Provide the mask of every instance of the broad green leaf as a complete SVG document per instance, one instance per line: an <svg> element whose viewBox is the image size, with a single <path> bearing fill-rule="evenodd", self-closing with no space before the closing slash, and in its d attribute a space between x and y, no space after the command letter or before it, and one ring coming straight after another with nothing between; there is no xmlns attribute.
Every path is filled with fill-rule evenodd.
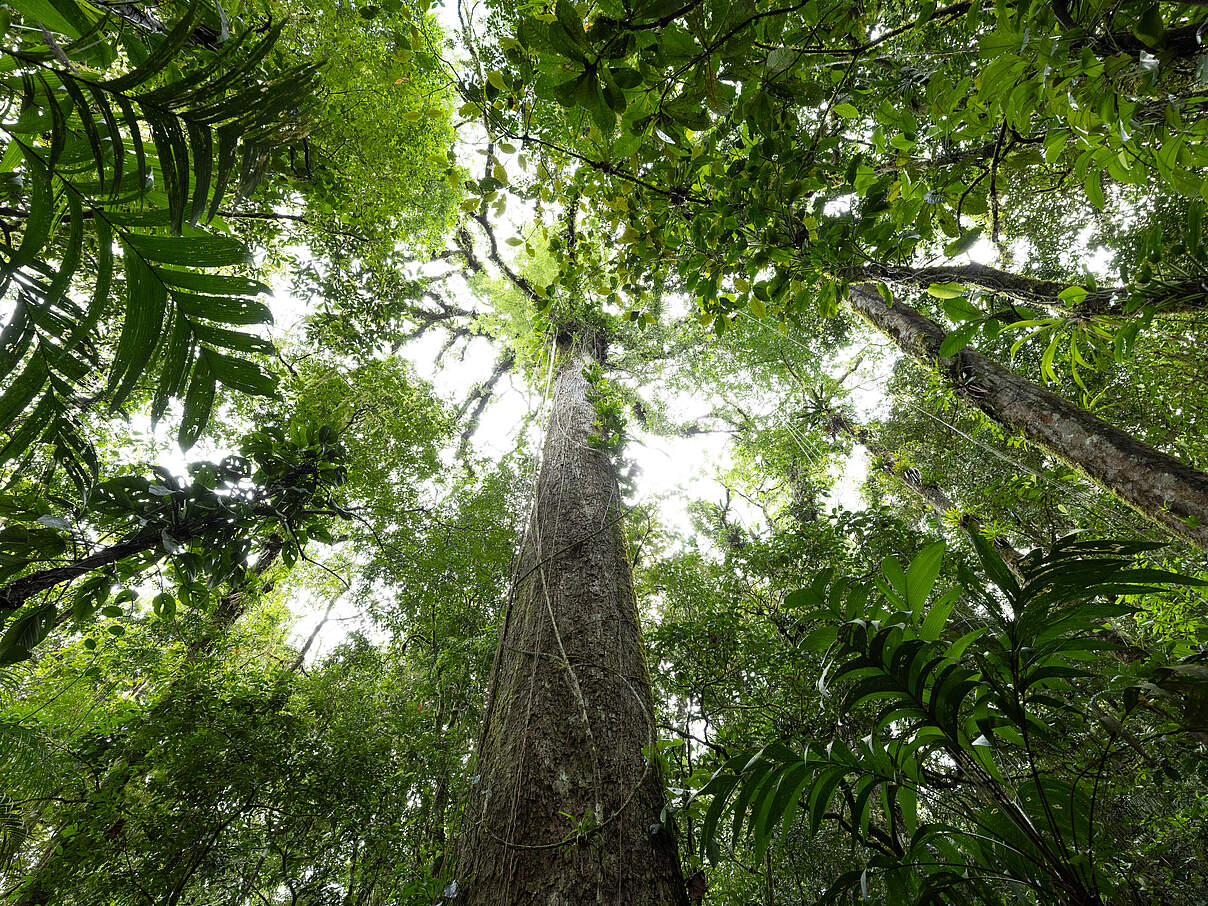
<svg viewBox="0 0 1208 906"><path fill-rule="evenodd" d="M926 292L935 297L941 299L953 299L966 294L966 289L962 284L954 282L932 284L927 287Z"/></svg>
<svg viewBox="0 0 1208 906"><path fill-rule="evenodd" d="M9 6L20 13L27 23L44 25L53 32L73 38L81 38L82 32L78 25L70 22L51 0L10 0Z"/></svg>
<svg viewBox="0 0 1208 906"><path fill-rule="evenodd" d="M937 541L927 546L915 557L907 568L905 577L906 589L906 601L916 620L921 616L923 608L938 576L946 548L945 542Z"/></svg>
<svg viewBox="0 0 1208 906"><path fill-rule="evenodd" d="M897 559L892 557L885 557L881 563L882 571L891 588L900 595L903 603L907 601L907 583L906 574Z"/></svg>
<svg viewBox="0 0 1208 906"><path fill-rule="evenodd" d="M980 329L980 322L968 322L954 329L946 334L938 350L938 357L942 359L955 355L967 346Z"/></svg>
<svg viewBox="0 0 1208 906"><path fill-rule="evenodd" d="M139 255L151 262L174 265L181 265L194 268L227 266L249 263L250 256L246 246L235 238L210 235L172 237L140 235L131 235L126 236L126 244Z"/></svg>
<svg viewBox="0 0 1208 906"><path fill-rule="evenodd" d="M1084 178L1084 188L1088 198L1095 207L1102 211L1105 209L1106 202L1101 183L1101 174L1099 170L1091 168Z"/></svg>
<svg viewBox="0 0 1208 906"><path fill-rule="evenodd" d="M984 230L982 226L963 232L957 239L945 246L945 254L949 257L956 257L963 254L971 248L981 236Z"/></svg>
<svg viewBox="0 0 1208 906"><path fill-rule="evenodd" d="M125 401L146 369L157 347L165 316L167 293L164 284L159 280L140 254L126 245L124 259L127 288L127 299L124 324L119 338L109 379L109 388L112 394L111 404L115 409Z"/></svg>
<svg viewBox="0 0 1208 906"><path fill-rule="evenodd" d="M582 19L573 3L568 0L556 0L555 7L555 13L557 21L562 27L572 42L579 47L584 47L587 41Z"/></svg>
<svg viewBox="0 0 1208 906"><path fill-rule="evenodd" d="M171 293L172 301L182 312L193 318L204 318L228 324L244 325L266 323L272 323L271 310L263 303L255 299L187 293L172 289Z"/></svg>
<svg viewBox="0 0 1208 906"><path fill-rule="evenodd" d="M216 380L206 355L199 355L193 369L183 407L183 414L178 430L178 442L183 449L188 450L196 443L209 420L216 389Z"/></svg>
<svg viewBox="0 0 1208 906"><path fill-rule="evenodd" d="M210 347L202 346L200 355L208 364L215 378L235 391L252 394L270 396L276 392L276 379L262 370L259 366L250 361L220 353Z"/></svg>
<svg viewBox="0 0 1208 906"><path fill-rule="evenodd" d="M9 624L0 640L0 666L14 664L29 658L33 648L49 634L55 623L57 611L57 601L53 598L21 613Z"/></svg>
<svg viewBox="0 0 1208 906"><path fill-rule="evenodd" d="M959 588L953 588L941 595L932 605L927 614L919 633L921 639L929 641L939 640L953 607L960 596Z"/></svg>

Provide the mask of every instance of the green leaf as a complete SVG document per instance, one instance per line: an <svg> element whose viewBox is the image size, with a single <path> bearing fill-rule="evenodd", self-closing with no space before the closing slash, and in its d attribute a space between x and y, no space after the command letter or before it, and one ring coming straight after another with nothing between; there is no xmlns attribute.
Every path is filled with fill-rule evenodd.
<svg viewBox="0 0 1208 906"><path fill-rule="evenodd" d="M717 841L717 825L723 813L730 796L739 781L739 776L724 774L720 771L698 795L711 794L713 798L703 820L701 827L702 848L711 862L716 862L718 850Z"/></svg>
<svg viewBox="0 0 1208 906"><path fill-rule="evenodd" d="M178 442L183 449L188 450L195 444L208 422L216 390L216 379L205 354L198 357L195 363L183 407L183 415L178 431Z"/></svg>
<svg viewBox="0 0 1208 906"><path fill-rule="evenodd" d="M787 47L777 47L770 51L767 57L766 63L768 70L772 73L780 73L790 69L798 57L798 53ZM847 108L851 105L839 105ZM854 112L856 108L851 108Z"/></svg>
<svg viewBox="0 0 1208 906"><path fill-rule="evenodd" d="M960 589L953 588L941 595L933 604L929 610L921 628L919 634L920 639L927 641L934 641L939 639L955 604L960 596Z"/></svg>
<svg viewBox="0 0 1208 906"><path fill-rule="evenodd" d="M27 659L31 656L32 649L49 634L55 623L57 611L57 600L53 599L25 612L14 620L0 638L0 665L11 665Z"/></svg>
<svg viewBox="0 0 1208 906"><path fill-rule="evenodd" d="M188 222L195 226L205 211L211 185L213 158L213 142L211 129L193 122L189 122L187 128L193 163L193 190Z"/></svg>
<svg viewBox="0 0 1208 906"><path fill-rule="evenodd" d="M0 396L0 430L7 429L25 409L29 406L42 390L48 378L44 355L36 354L27 363L25 367Z"/></svg>
<svg viewBox="0 0 1208 906"><path fill-rule="evenodd" d="M192 330L188 318L177 314L173 314L164 350L159 363L160 376L151 410L152 421L157 423L165 411L170 400L177 397L187 381L194 346Z"/></svg>
<svg viewBox="0 0 1208 906"><path fill-rule="evenodd" d="M25 265L35 260L49 239L55 209L50 172L39 154L23 145L22 149L31 190L29 215L26 220L21 243L13 257L12 267Z"/></svg>
<svg viewBox="0 0 1208 906"><path fill-rule="evenodd" d="M40 23L52 31L73 38L80 38L82 34L81 30L63 15L50 0L10 0L8 6L20 13L25 21L30 24Z"/></svg>
<svg viewBox="0 0 1208 906"><path fill-rule="evenodd" d="M951 645L948 650L947 655L954 660L958 660L972 643L988 631L984 627L972 631L964 635Z"/></svg>
<svg viewBox="0 0 1208 906"><path fill-rule="evenodd" d="M897 559L892 557L885 557L881 563L882 571L888 581L891 588L901 596L903 604L906 600L907 588L906 574Z"/></svg>
<svg viewBox="0 0 1208 906"><path fill-rule="evenodd" d="M154 49L133 69L117 78L100 84L111 93L121 93L136 87L162 73L178 53L188 43L193 31L200 0L191 0L189 7L175 24L170 32L158 41Z"/></svg>
<svg viewBox="0 0 1208 906"><path fill-rule="evenodd" d="M1093 168L1087 172L1084 178L1084 187L1088 198L1094 206L1100 210L1104 210L1106 203L1104 194L1101 183L1101 170Z"/></svg>
<svg viewBox="0 0 1208 906"><path fill-rule="evenodd" d="M836 641L838 634L838 628L832 625L824 625L814 629L803 638L798 644L800 648L820 653L825 651Z"/></svg>
<svg viewBox="0 0 1208 906"><path fill-rule="evenodd" d="M809 809L811 834L817 833L834 792L840 782L846 774L848 769L842 766L833 766L822 772L815 780L811 788L809 799Z"/></svg>
<svg viewBox="0 0 1208 906"><path fill-rule="evenodd" d="M979 330L980 324L976 322L968 322L947 333L938 350L938 357L942 359L955 355L967 346Z"/></svg>
<svg viewBox="0 0 1208 906"><path fill-rule="evenodd" d="M920 617L939 573L946 548L945 542L937 541L924 548L912 561L906 571L905 579L907 604L916 618Z"/></svg>
<svg viewBox="0 0 1208 906"><path fill-rule="evenodd" d="M559 21L553 21L547 26L546 35L547 40L556 52L580 64L580 68L588 62L581 42L576 42L568 33L565 27Z"/></svg>
<svg viewBox="0 0 1208 906"><path fill-rule="evenodd" d="M839 103L833 107L835 114L845 119L856 119L859 115L859 111L855 106L849 103Z"/></svg>
<svg viewBox="0 0 1208 906"><path fill-rule="evenodd" d="M1054 382L1058 379L1053 366L1054 359L1062 336L1060 332L1054 331L1049 343L1041 357L1041 374L1045 381Z"/></svg>
<svg viewBox="0 0 1208 906"><path fill-rule="evenodd" d="M195 337L201 342L211 346L219 346L239 352L267 355L274 354L275 348L271 341L254 335L201 323L193 323L192 328Z"/></svg>
<svg viewBox="0 0 1208 906"><path fill-rule="evenodd" d="M977 532L972 532L969 536L987 574L993 582L1013 600L1019 593L1019 585L1009 568L990 542Z"/></svg>
<svg viewBox="0 0 1208 906"><path fill-rule="evenodd" d="M956 257L968 251L976 242L985 230L982 226L977 228L963 232L957 239L945 246L945 254L949 257Z"/></svg>
<svg viewBox="0 0 1208 906"><path fill-rule="evenodd" d="M1143 10L1137 24L1132 31L1142 42L1151 47L1158 47L1161 43L1165 29L1158 3L1152 3Z"/></svg>
<svg viewBox="0 0 1208 906"><path fill-rule="evenodd" d="M183 292L173 289L171 293L172 300L183 313L194 318L205 318L228 324L245 325L273 322L271 311L264 303L252 299L207 295L199 295Z"/></svg>
<svg viewBox="0 0 1208 906"><path fill-rule="evenodd" d="M239 239L206 234L197 236L177 237L128 235L125 243L141 256L153 262L198 268L236 265L250 263L251 257L246 247Z"/></svg>
<svg viewBox="0 0 1208 906"><path fill-rule="evenodd" d="M643 81L641 75L636 69L622 67L620 68L610 68L609 72L613 80L618 87L623 90L630 90L639 86Z"/></svg>
<svg viewBox="0 0 1208 906"><path fill-rule="evenodd" d="M580 47L585 47L587 40L582 20L577 11L574 4L567 0L557 0L555 7L555 13L557 20L573 43Z"/></svg>
<svg viewBox="0 0 1208 906"><path fill-rule="evenodd" d="M163 325L167 296L166 289L141 256L127 248L124 259L127 287L127 301L124 321L111 368L108 387L112 393L111 406L116 409L127 398L146 369L157 346Z"/></svg>
<svg viewBox="0 0 1208 906"><path fill-rule="evenodd" d="M1085 299L1088 294L1088 290L1084 287L1080 286L1071 286L1058 293L1058 298L1073 305L1078 305Z"/></svg>
<svg viewBox="0 0 1208 906"><path fill-rule="evenodd" d="M942 306L946 315L955 322L965 322L983 318L983 312L979 309L965 296L961 295L953 298L945 299Z"/></svg>
<svg viewBox="0 0 1208 906"><path fill-rule="evenodd" d="M966 290L962 284L954 282L932 284L926 288L926 292L934 297L945 300L954 298L966 295Z"/></svg>
<svg viewBox="0 0 1208 906"><path fill-rule="evenodd" d="M0 464L19 457L44 434L52 431L58 420L57 406L53 395L45 393L32 411L21 420L20 427L10 435L8 440L0 451Z"/></svg>
<svg viewBox="0 0 1208 906"><path fill-rule="evenodd" d="M159 268L156 273L167 285L192 291L217 295L254 295L271 293L271 289L264 283L241 276L180 271L167 268Z"/></svg>
<svg viewBox="0 0 1208 906"><path fill-rule="evenodd" d="M220 353L211 348L202 346L201 357L206 360L215 378L232 389L241 392L257 395L272 396L276 391L276 379L262 370L259 366L249 361Z"/></svg>

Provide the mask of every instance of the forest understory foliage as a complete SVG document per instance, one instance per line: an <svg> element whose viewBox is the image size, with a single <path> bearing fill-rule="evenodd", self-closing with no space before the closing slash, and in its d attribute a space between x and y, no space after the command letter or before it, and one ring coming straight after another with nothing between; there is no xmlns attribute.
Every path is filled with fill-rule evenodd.
<svg viewBox="0 0 1208 906"><path fill-rule="evenodd" d="M1198 0L927 0L500 0L432 6L425 0L6 0L0 11L0 899L15 906L459 906L463 904L807 906L832 903L1138 906L1208 903L1208 364L1208 6Z"/></svg>

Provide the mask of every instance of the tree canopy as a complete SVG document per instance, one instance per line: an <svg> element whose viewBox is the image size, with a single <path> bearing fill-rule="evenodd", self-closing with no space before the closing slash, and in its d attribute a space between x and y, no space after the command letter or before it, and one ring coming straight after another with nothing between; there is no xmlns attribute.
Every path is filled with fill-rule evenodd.
<svg viewBox="0 0 1208 906"><path fill-rule="evenodd" d="M1208 438L1201 390L1208 329L1208 7L1201 2L770 0L505 0L431 7L424 1L9 0L0 12L0 901L22 906L552 904L1151 904L1203 902L1208 870L1208 565Z"/></svg>

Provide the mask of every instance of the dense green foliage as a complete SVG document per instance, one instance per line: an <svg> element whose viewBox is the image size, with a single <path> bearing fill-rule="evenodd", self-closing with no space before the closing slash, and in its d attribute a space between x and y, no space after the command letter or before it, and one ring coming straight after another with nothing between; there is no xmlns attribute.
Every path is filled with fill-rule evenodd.
<svg viewBox="0 0 1208 906"><path fill-rule="evenodd" d="M1203 354L1208 314L1208 5L1191 2L966 2L699 0L489 2L446 35L447 14L418 3L10 0L0 13L0 901L22 904L456 904L456 852L493 652L512 592L558 343L571 338L600 352L587 376L601 452L618 460L661 742L652 750L672 793L653 829L679 843L690 903L1146 904L1204 902L1208 870L1208 612L1202 528L1208 523ZM1076 412L1089 440L1037 433ZM926 329L911 335L890 317L905 311Z"/></svg>

